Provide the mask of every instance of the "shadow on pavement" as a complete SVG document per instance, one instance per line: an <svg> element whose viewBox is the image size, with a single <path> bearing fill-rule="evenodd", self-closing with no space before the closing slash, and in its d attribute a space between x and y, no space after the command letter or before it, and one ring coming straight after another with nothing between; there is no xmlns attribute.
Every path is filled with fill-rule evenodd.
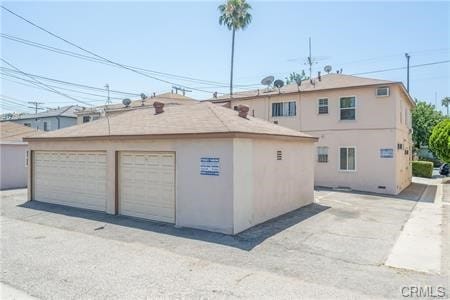
<svg viewBox="0 0 450 300"><path fill-rule="evenodd" d="M315 191L331 191L339 193L362 195L385 197L404 200L415 201L419 201L421 197L425 191L427 187L433 191L433 195L437 194L436 193L437 187L433 185L429 185L420 183L411 183L410 185L397 195L368 192L353 190L342 190L325 187L315 187ZM428 200L423 202L429 202Z"/></svg>
<svg viewBox="0 0 450 300"><path fill-rule="evenodd" d="M326 210L331 207L313 203L275 218L255 226L236 235L230 235L189 228L178 228L171 224L153 221L118 215L111 215L101 212L94 211L41 202L33 200L24 203L18 206L20 207L73 217L82 218L111 224L133 228L180 237L214 243L237 248L244 250L249 251L267 239L286 229L318 214ZM101 226L92 230L95 231L103 229Z"/></svg>

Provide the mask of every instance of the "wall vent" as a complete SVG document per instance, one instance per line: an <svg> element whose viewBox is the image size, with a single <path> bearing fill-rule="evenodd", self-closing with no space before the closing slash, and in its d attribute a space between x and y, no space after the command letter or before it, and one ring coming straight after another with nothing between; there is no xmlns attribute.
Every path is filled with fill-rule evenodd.
<svg viewBox="0 0 450 300"><path fill-rule="evenodd" d="M378 189L386 189L386 186L378 186Z"/></svg>
<svg viewBox="0 0 450 300"><path fill-rule="evenodd" d="M279 150L277 152L277 160L282 160L282 152L283 151Z"/></svg>

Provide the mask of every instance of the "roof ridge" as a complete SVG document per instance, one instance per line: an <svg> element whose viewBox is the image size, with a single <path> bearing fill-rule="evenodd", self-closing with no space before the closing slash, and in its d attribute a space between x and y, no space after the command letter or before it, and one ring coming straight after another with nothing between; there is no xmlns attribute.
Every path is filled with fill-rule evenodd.
<svg viewBox="0 0 450 300"><path fill-rule="evenodd" d="M223 125L228 131L232 131L231 130L222 119L214 110L213 108L212 110L212 105L215 105L213 104L211 105L207 104L208 108L216 117Z"/></svg>
<svg viewBox="0 0 450 300"><path fill-rule="evenodd" d="M58 112L60 113L56 116L60 116L74 106L75 105L70 105L68 106L67 106L65 110Z"/></svg>

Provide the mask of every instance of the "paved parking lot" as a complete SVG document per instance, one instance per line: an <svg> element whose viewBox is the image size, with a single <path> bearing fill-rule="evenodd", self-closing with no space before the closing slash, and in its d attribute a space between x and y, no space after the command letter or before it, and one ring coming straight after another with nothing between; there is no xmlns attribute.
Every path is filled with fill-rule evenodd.
<svg viewBox="0 0 450 300"><path fill-rule="evenodd" d="M444 263L440 274L430 274L388 267L384 264L425 187L417 183L397 198L324 190L316 192L316 203L298 210L234 236L230 236L122 217L35 202L25 202L26 190L2 191L1 212L2 282L16 289L38 298L66 299L71 298L138 298L166 296L195 298L202 297L266 297L349 298L373 297L402 298L401 286L444 286L448 289L448 266ZM448 249L443 249L443 255L448 255Z"/></svg>

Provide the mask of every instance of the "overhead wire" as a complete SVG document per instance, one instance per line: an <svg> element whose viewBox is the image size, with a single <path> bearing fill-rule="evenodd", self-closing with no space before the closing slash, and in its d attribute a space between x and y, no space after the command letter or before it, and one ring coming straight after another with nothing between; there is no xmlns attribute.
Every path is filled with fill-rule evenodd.
<svg viewBox="0 0 450 300"><path fill-rule="evenodd" d="M83 47L76 44L40 26L20 15L7 8L3 5L1 5L1 8L13 15L21 19L31 25L66 43L87 53L93 56L115 65L146 77L152 79L172 85L175 85L192 90L195 90L199 92L203 92L211 94L214 92L202 89L195 88L185 85L181 85L177 83L167 80L159 78L155 76L152 76L143 72L129 67L120 63L111 60L92 51L88 50Z"/></svg>

